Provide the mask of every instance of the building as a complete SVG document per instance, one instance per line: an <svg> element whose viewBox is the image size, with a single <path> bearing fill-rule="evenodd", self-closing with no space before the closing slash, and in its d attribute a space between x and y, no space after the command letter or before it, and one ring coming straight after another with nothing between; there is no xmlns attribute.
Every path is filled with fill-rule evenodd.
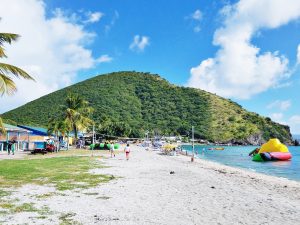
<svg viewBox="0 0 300 225"><path fill-rule="evenodd" d="M29 149L30 137L30 133L32 132L26 129L11 125L7 124L4 124L4 127L6 131L6 135L0 133L0 151L7 151L8 147L8 142L14 140L17 142L17 146L16 150L27 150Z"/></svg>
<svg viewBox="0 0 300 225"><path fill-rule="evenodd" d="M12 141L13 140L17 141L17 151L20 150L30 150L34 149L36 144L41 143L47 140L48 139L53 137L52 135L48 136L47 129L39 127L35 127L23 125L19 125L15 126L7 124L4 124L5 129L6 131L6 135L4 135L0 133L0 151L6 151L8 147L8 141Z"/></svg>

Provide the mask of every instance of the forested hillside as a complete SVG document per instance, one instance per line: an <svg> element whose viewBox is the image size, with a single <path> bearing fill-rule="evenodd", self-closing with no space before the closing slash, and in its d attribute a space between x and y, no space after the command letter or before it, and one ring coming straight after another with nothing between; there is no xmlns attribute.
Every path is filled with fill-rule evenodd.
<svg viewBox="0 0 300 225"><path fill-rule="evenodd" d="M129 136L139 137L143 136L146 130L153 131L162 134L178 134L185 135L189 134L192 125L195 125L196 137L215 142L223 142L254 143L269 139L271 137L276 137L285 142L291 142L291 135L288 126L281 125L252 112L248 112L235 102L204 91L192 88L181 87L173 85L159 76L146 73L132 72L117 72L104 75L100 75L47 95L18 108L3 114L4 119L10 119L20 124L26 124L46 127L49 118L56 114L68 93L69 92L77 93L89 101L91 105L95 110L93 117L98 127L108 121L119 122L130 129Z"/></svg>

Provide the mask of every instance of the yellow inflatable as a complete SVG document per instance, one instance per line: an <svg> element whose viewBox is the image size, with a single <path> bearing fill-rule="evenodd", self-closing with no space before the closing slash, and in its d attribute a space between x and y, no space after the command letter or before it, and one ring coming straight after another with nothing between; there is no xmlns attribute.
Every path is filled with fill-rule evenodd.
<svg viewBox="0 0 300 225"><path fill-rule="evenodd" d="M262 145L258 153L271 152L289 152L287 147L278 140L279 139L273 138L275 139L271 139L266 143Z"/></svg>

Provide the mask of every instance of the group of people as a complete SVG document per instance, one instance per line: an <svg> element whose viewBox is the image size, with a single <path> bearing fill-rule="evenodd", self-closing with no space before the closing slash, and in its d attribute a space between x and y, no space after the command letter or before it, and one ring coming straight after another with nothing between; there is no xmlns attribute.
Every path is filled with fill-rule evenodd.
<svg viewBox="0 0 300 225"><path fill-rule="evenodd" d="M129 144L126 144L125 149L124 147L124 151L126 155L126 160L129 160L130 148ZM110 146L111 159L114 155L115 158L115 152L113 151L115 151L114 147L114 143L111 143Z"/></svg>

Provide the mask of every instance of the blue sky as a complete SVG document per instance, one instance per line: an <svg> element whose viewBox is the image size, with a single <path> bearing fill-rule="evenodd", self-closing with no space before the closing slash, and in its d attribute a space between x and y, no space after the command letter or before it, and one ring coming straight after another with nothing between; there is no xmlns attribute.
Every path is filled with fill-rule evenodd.
<svg viewBox="0 0 300 225"><path fill-rule="evenodd" d="M146 0L99 0L95 1L77 0L22 0L16 1L0 0L0 5L7 5L6 9L0 9L1 20L0 25L1 32L13 32L21 34L21 39L12 46L7 46L8 62L13 63L27 70L37 79L36 83L21 80L17 80L19 90L15 97L5 97L0 99L0 113L16 107L50 92L96 75L116 71L131 70L156 73L175 84L200 88L236 101L246 109L269 117L278 122L290 125L292 133L300 133L300 105L299 100L300 74L299 68L300 56L300 12L300 4L293 0L242 0L238 1L216 0L191 0L187 1L177 0L152 1Z"/></svg>

